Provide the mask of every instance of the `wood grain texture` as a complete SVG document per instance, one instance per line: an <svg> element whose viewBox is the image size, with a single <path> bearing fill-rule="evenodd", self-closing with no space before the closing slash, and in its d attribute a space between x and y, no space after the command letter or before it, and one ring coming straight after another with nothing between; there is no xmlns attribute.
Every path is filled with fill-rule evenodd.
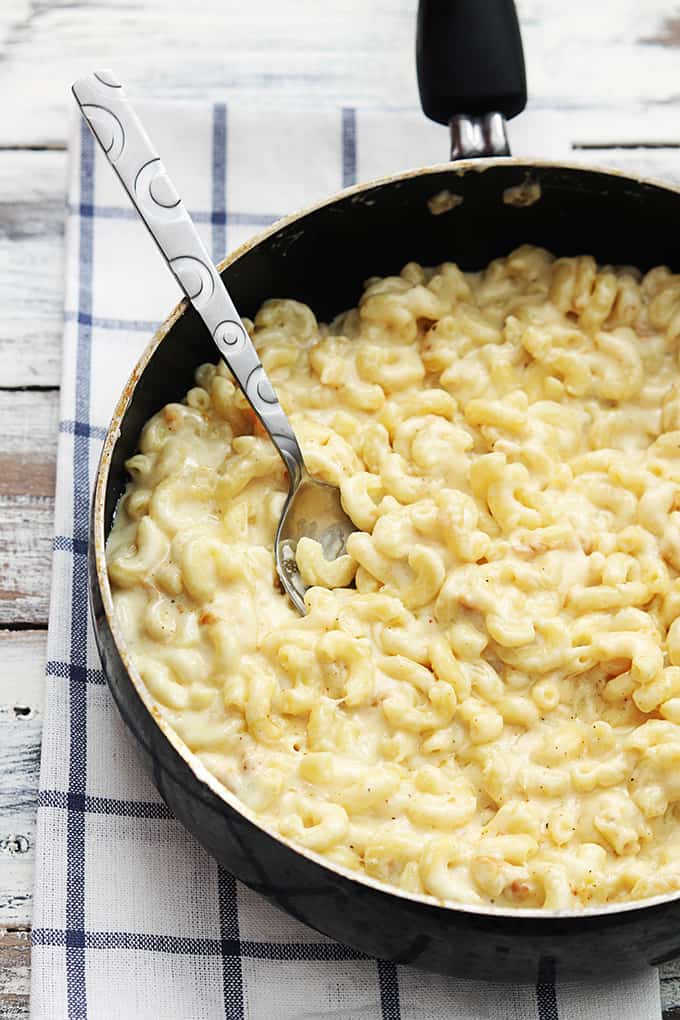
<svg viewBox="0 0 680 1020"><path fill-rule="evenodd" d="M0 152L0 338L0 387L59 386L62 321L64 195L67 157L66 152Z"/></svg>
<svg viewBox="0 0 680 1020"><path fill-rule="evenodd" d="M26 925L30 922L35 830L35 805L38 783L46 650L46 633L42 631L24 631L13 633L0 632L0 659L3 676L0 692L0 926Z"/></svg>
<svg viewBox="0 0 680 1020"><path fill-rule="evenodd" d="M26 926L7 929L0 928L0 1020L24 1020L29 1017L30 967L30 929Z"/></svg>
<svg viewBox="0 0 680 1020"><path fill-rule="evenodd" d="M0 122L0 145L62 145L66 137L70 105L68 87L74 78L96 66L114 66L133 94L140 91L159 98L222 99L254 103L313 106L323 102L366 106L417 107L417 91L412 55L416 0L335 0L320 7L316 0L251 0L246 6L237 0L206 0L189 8L184 0L150 0L122 6L119 0L56 0L34 4L9 0L15 16L4 16L4 59L0 65L0 89L12 98ZM659 40L673 41L667 0L647 0L643 5L620 2L596 5L584 0L559 5L553 0L522 0L518 5L527 60L530 93L534 108L614 108L679 103L675 45L658 45Z"/></svg>
<svg viewBox="0 0 680 1020"><path fill-rule="evenodd" d="M38 783L40 742L44 688L44 664L46 656L46 633L42 631L22 631L14 633L0 632L0 662L2 666L2 678L0 682L0 1017L4 1020L24 1020L28 1015L30 968L30 928L35 832L35 805Z"/></svg>
<svg viewBox="0 0 680 1020"><path fill-rule="evenodd" d="M640 39L643 44L659 45L666 47L680 47L680 17L673 15L665 17L661 23L655 35Z"/></svg>
<svg viewBox="0 0 680 1020"><path fill-rule="evenodd" d="M662 1005L664 1010L664 1020L680 1020L680 958L665 964L660 968Z"/></svg>
<svg viewBox="0 0 680 1020"><path fill-rule="evenodd" d="M44 392L0 391L0 624L44 624L47 620L51 561L53 502L57 439L58 395L56 391Z"/></svg>

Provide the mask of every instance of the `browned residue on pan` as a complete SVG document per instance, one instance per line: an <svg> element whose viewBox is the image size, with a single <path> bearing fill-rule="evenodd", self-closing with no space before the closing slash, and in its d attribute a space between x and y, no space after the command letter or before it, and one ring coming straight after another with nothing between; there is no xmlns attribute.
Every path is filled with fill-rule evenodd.
<svg viewBox="0 0 680 1020"><path fill-rule="evenodd" d="M443 189L432 196L427 200L427 205L429 210L432 215L437 216L447 212L462 204L464 200L462 195L454 193L447 189Z"/></svg>
<svg viewBox="0 0 680 1020"><path fill-rule="evenodd" d="M541 187L539 182L527 176L522 183L505 189L503 193L503 203L507 205L523 208L531 206L541 199Z"/></svg>

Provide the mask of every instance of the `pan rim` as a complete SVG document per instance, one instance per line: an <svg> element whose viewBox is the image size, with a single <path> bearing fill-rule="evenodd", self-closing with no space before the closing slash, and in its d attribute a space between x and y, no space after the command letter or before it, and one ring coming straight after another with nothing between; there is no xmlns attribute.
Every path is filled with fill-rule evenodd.
<svg viewBox="0 0 680 1020"><path fill-rule="evenodd" d="M329 860L321 854L299 845L269 827L234 794L213 776L162 717L135 666L117 622L106 566L105 506L112 455L120 434L120 427L141 376L161 343L190 305L185 297L177 304L155 332L138 359L116 403L102 446L93 495L91 533L94 544L95 577L90 576L90 584L96 582L109 631L129 680L152 720L201 786L205 786L229 807L259 829L264 834L312 863L355 883L411 904L453 913L468 914L518 923L522 918L547 925L557 920L575 926L592 918L623 914L636 914L680 900L680 889L639 900L573 909L515 908L441 900L432 895L404 890ZM268 238L310 214L351 196L358 196L376 189L418 177L452 172L461 177L470 172L482 173L497 167L512 167L529 172L533 169L563 170L596 174L662 190L680 196L680 187L657 179L634 175L594 165L515 157L495 157L434 164L376 178L346 188L279 219L240 245L216 265L220 273Z"/></svg>

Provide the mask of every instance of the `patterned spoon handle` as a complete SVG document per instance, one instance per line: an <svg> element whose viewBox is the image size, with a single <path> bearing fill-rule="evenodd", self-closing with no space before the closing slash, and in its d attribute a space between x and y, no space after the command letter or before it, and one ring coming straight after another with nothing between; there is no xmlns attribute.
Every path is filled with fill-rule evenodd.
<svg viewBox="0 0 680 1020"><path fill-rule="evenodd" d="M304 469L302 454L290 423L267 376L232 300L166 170L124 91L110 70L100 70L75 81L72 90L81 112L182 289L209 330L214 342L257 416L269 433L288 470L292 486L296 485Z"/></svg>

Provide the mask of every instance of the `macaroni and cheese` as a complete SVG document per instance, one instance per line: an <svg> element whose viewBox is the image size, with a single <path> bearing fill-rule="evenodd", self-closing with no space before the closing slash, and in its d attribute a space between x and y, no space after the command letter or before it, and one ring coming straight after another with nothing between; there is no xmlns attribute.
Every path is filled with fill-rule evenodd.
<svg viewBox="0 0 680 1020"><path fill-rule="evenodd" d="M524 246L476 273L463 273L451 262L430 269L409 263L398 276L369 280L357 307L322 326L308 307L293 300L267 300L248 328L301 443L309 471L341 488L343 507L357 527L340 559L328 562L313 539L301 540L296 557L308 590L306 616L295 613L276 579L272 543L288 484L282 463L223 364L201 366L183 403L169 404L146 424L108 543L108 565L118 619L139 674L163 716L209 771L269 826L302 847L396 887L454 902L568 909L631 900L680 889L680 620L680 277L663 268L598 267L591 256L557 259L542 249Z"/></svg>

